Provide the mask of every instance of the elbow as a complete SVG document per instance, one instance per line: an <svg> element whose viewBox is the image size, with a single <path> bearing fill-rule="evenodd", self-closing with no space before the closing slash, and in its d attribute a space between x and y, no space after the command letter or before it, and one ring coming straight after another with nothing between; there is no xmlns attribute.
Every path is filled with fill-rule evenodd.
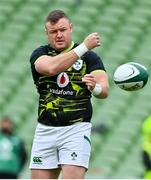
<svg viewBox="0 0 151 180"><path fill-rule="evenodd" d="M102 99L106 99L108 97L108 93L106 92L104 93L102 93L101 97Z"/></svg>
<svg viewBox="0 0 151 180"><path fill-rule="evenodd" d="M40 66L38 63L35 67L36 71L41 74L47 76L54 76L58 73L57 72L56 68L51 66L52 67L46 66Z"/></svg>
<svg viewBox="0 0 151 180"><path fill-rule="evenodd" d="M103 92L97 97L101 99L106 99L108 97L108 93L107 92Z"/></svg>
<svg viewBox="0 0 151 180"><path fill-rule="evenodd" d="M98 98L102 99L106 99L109 95L109 88L107 87L106 89L105 87L101 93Z"/></svg>
<svg viewBox="0 0 151 180"><path fill-rule="evenodd" d="M109 85L107 85L104 89L104 90L102 94L103 97L101 98L106 99L109 95Z"/></svg>
<svg viewBox="0 0 151 180"><path fill-rule="evenodd" d="M54 76L62 72L62 69L61 71L60 67L54 65L54 66L49 67L47 70L49 76Z"/></svg>
<svg viewBox="0 0 151 180"><path fill-rule="evenodd" d="M57 71L55 67L52 67L48 69L47 72L48 76L55 76L57 73Z"/></svg>
<svg viewBox="0 0 151 180"><path fill-rule="evenodd" d="M106 99L108 97L108 93L107 92L103 92L99 95L94 97L101 99Z"/></svg>
<svg viewBox="0 0 151 180"><path fill-rule="evenodd" d="M48 60L44 62L44 60L42 61L40 60L35 63L35 68L37 72L43 75L48 76L52 76L56 75L59 71L57 66L56 65L51 63L51 65Z"/></svg>
<svg viewBox="0 0 151 180"><path fill-rule="evenodd" d="M105 99L109 96L109 87L106 87L106 88L102 94L102 98Z"/></svg>

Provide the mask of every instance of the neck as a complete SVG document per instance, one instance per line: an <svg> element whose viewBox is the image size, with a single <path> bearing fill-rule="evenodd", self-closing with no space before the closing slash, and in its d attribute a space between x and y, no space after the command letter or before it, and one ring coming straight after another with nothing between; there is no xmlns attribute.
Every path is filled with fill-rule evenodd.
<svg viewBox="0 0 151 180"><path fill-rule="evenodd" d="M73 47L74 46L74 42L72 41L71 40L70 46L62 51L60 52L62 53L70 51Z"/></svg>

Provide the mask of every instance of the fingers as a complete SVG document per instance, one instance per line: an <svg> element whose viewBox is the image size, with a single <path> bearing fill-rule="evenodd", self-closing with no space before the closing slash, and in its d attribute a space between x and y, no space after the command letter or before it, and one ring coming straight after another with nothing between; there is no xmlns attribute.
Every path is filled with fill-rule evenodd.
<svg viewBox="0 0 151 180"><path fill-rule="evenodd" d="M100 46L100 37L98 33L96 32L90 34L85 38L84 42L88 48L88 49L92 49L96 47Z"/></svg>
<svg viewBox="0 0 151 180"><path fill-rule="evenodd" d="M94 78L93 75L89 74L87 74L82 78L82 82L84 82L88 88L89 90L93 90L95 86L96 83Z"/></svg>
<svg viewBox="0 0 151 180"><path fill-rule="evenodd" d="M92 38L94 39L94 42L95 40L97 44L100 44L100 37L98 33L96 32L93 33L89 35L91 36L92 34Z"/></svg>
<svg viewBox="0 0 151 180"><path fill-rule="evenodd" d="M82 79L83 82L94 81L94 77L90 74L86 74Z"/></svg>
<svg viewBox="0 0 151 180"><path fill-rule="evenodd" d="M94 34L94 37L96 40L97 45L100 46L100 37L98 33L96 31Z"/></svg>

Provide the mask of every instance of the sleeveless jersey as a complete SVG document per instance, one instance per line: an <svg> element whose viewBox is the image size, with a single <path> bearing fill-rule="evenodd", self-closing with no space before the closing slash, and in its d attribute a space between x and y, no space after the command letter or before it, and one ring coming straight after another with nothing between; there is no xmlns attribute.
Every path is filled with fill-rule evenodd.
<svg viewBox="0 0 151 180"><path fill-rule="evenodd" d="M51 77L45 76L38 73L35 69L34 63L41 55L55 56L61 53L52 48L49 44L44 46L41 46L35 50L32 54L30 58L31 68L34 82L37 88L37 90L40 96L39 97L38 123L39 122L46 125L55 126L64 126L73 124L79 122L90 122L92 115L92 107L90 99L91 97L91 92L88 90L86 85L82 81L82 77L86 74L88 74L96 70L101 70L105 71L105 69L102 61L98 55L92 51L88 51L69 68L63 72ZM77 46L79 44L74 44L73 48Z"/></svg>

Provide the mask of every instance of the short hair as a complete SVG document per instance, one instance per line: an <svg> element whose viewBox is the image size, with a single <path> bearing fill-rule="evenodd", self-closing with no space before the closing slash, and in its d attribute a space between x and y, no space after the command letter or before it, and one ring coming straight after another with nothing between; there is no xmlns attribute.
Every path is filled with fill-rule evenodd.
<svg viewBox="0 0 151 180"><path fill-rule="evenodd" d="M3 117L1 121L1 123L4 122L8 122L13 125L14 124L12 120L11 120L7 115Z"/></svg>
<svg viewBox="0 0 151 180"><path fill-rule="evenodd" d="M69 19L65 12L61 10L53 10L55 11L51 11L46 18L45 22L49 22L56 23L62 18L65 18L69 20Z"/></svg>

